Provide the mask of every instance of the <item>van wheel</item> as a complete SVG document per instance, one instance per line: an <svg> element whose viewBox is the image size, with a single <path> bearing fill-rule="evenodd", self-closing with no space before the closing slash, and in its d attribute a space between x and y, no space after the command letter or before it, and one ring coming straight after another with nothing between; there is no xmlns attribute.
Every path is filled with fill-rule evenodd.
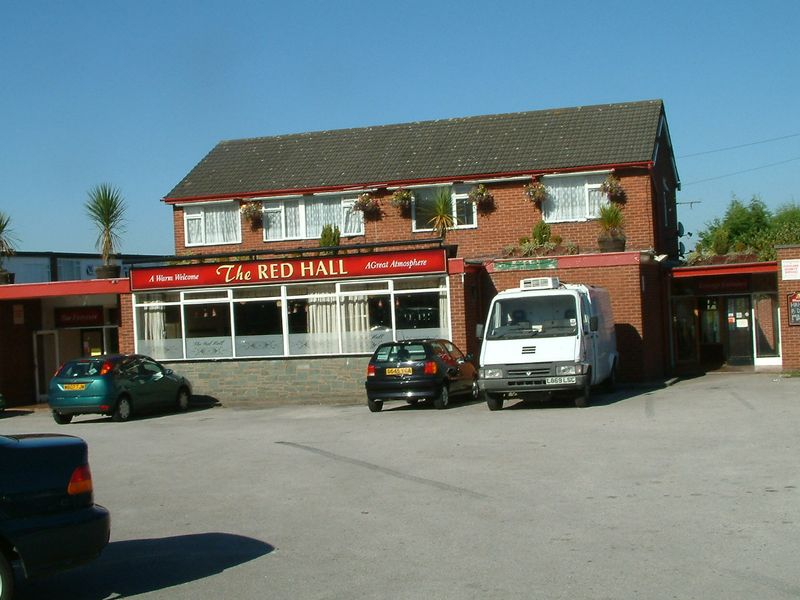
<svg viewBox="0 0 800 600"><path fill-rule="evenodd" d="M0 550L0 600L9 600L13 597L14 591L14 574L11 566L6 556L2 550Z"/></svg>
<svg viewBox="0 0 800 600"><path fill-rule="evenodd" d="M56 423L61 425L68 424L72 421L73 415L69 414L63 414L59 413L55 410L53 410L52 413L53 418Z"/></svg>
<svg viewBox="0 0 800 600"><path fill-rule="evenodd" d="M383 401L374 400L368 397L368 407L371 412L381 412L383 405Z"/></svg>
<svg viewBox="0 0 800 600"><path fill-rule="evenodd" d="M440 410L444 409L448 406L449 402L449 392L447 384L443 384L440 390L439 394L434 400L434 404L435 408Z"/></svg>
<svg viewBox="0 0 800 600"><path fill-rule="evenodd" d="M579 394L575 398L575 403L576 407L583 408L589 407L591 400L590 396L591 388L591 372L588 372L584 378L584 384L583 388Z"/></svg>
<svg viewBox="0 0 800 600"><path fill-rule="evenodd" d="M124 396L119 398L112 416L113 420L117 422L125 422L129 420L133 411L131 402L129 398Z"/></svg>
<svg viewBox="0 0 800 600"><path fill-rule="evenodd" d="M495 411L502 410L504 401L500 398L487 394L486 395L486 399L487 405L490 411Z"/></svg>

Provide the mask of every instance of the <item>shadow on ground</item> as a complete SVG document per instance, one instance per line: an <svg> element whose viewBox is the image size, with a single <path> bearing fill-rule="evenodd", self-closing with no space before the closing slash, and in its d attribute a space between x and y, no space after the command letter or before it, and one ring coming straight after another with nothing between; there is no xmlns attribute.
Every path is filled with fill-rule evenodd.
<svg viewBox="0 0 800 600"><path fill-rule="evenodd" d="M30 600L46 598L53 600L100 600L112 597L130 597L167 588L208 577L270 553L275 548L264 542L244 536L224 533L205 533L163 538L111 542L98 559L84 566L40 579L26 580L18 576L16 600Z"/></svg>

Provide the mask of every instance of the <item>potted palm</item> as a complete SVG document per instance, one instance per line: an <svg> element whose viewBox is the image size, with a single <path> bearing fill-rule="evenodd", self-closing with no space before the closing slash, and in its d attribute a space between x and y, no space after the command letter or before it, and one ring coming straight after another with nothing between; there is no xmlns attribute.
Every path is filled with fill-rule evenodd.
<svg viewBox="0 0 800 600"><path fill-rule="evenodd" d="M598 243L599 249L603 252L616 252L625 250L626 238L624 231L624 215L619 204L611 202L600 207L598 223L600 228L600 232L598 236Z"/></svg>
<svg viewBox="0 0 800 600"><path fill-rule="evenodd" d="M15 242L10 225L10 217L4 213L0 211L0 284L7 284L14 283L14 273L8 272L3 266L3 262L5 257L13 255L15 251Z"/></svg>
<svg viewBox="0 0 800 600"><path fill-rule="evenodd" d="M429 218L427 222L431 226L438 236L444 239L447 233L455 224L452 212L452 200L449 188L440 188L436 193L427 215Z"/></svg>
<svg viewBox="0 0 800 600"><path fill-rule="evenodd" d="M106 278L119 277L121 268L114 261L114 255L120 241L120 233L124 231L126 205L119 189L109 184L104 183L96 186L89 191L85 207L86 213L99 230L96 246L101 253L103 265L95 269L95 273L98 278Z"/></svg>

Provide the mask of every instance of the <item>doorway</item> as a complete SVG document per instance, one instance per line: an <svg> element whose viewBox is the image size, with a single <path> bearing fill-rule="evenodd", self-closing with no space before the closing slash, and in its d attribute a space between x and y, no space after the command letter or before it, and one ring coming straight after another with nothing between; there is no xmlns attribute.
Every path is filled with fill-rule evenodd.
<svg viewBox="0 0 800 600"><path fill-rule="evenodd" d="M59 365L58 332L54 330L38 331L34 333L34 368L35 374L36 396L37 402L42 403L47 402L49 381L54 374Z"/></svg>
<svg viewBox="0 0 800 600"><path fill-rule="evenodd" d="M725 313L727 337L724 341L725 345L726 363L733 365L754 365L751 296L745 296L730 296L725 298L726 308Z"/></svg>

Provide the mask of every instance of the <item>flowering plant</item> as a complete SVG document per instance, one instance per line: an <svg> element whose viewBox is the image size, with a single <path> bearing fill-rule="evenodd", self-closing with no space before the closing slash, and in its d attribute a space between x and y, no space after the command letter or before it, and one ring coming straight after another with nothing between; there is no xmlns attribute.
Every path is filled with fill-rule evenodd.
<svg viewBox="0 0 800 600"><path fill-rule="evenodd" d="M404 188L399 188L393 192L390 202L392 206L403 209L410 207L413 197L412 192Z"/></svg>
<svg viewBox="0 0 800 600"><path fill-rule="evenodd" d="M489 191L484 184L479 184L471 189L468 197L471 202L477 205L491 205L494 201L493 195Z"/></svg>
<svg viewBox="0 0 800 600"><path fill-rule="evenodd" d="M601 192L606 194L610 201L622 201L624 198L624 192L619 179L612 174L609 174L601 184L600 187Z"/></svg>
<svg viewBox="0 0 800 600"><path fill-rule="evenodd" d="M357 199L353 202L353 210L361 211L366 218L376 218L380 216L380 211L381 209L379 200L375 198L368 192L365 192L358 195Z"/></svg>
<svg viewBox="0 0 800 600"><path fill-rule="evenodd" d="M535 204L541 204L546 198L547 194L545 185L541 181L535 180L523 187L523 190L528 199Z"/></svg>
<svg viewBox="0 0 800 600"><path fill-rule="evenodd" d="M251 222L257 221L262 219L262 206L261 202L249 201L241 204L240 211L241 215L247 220Z"/></svg>

